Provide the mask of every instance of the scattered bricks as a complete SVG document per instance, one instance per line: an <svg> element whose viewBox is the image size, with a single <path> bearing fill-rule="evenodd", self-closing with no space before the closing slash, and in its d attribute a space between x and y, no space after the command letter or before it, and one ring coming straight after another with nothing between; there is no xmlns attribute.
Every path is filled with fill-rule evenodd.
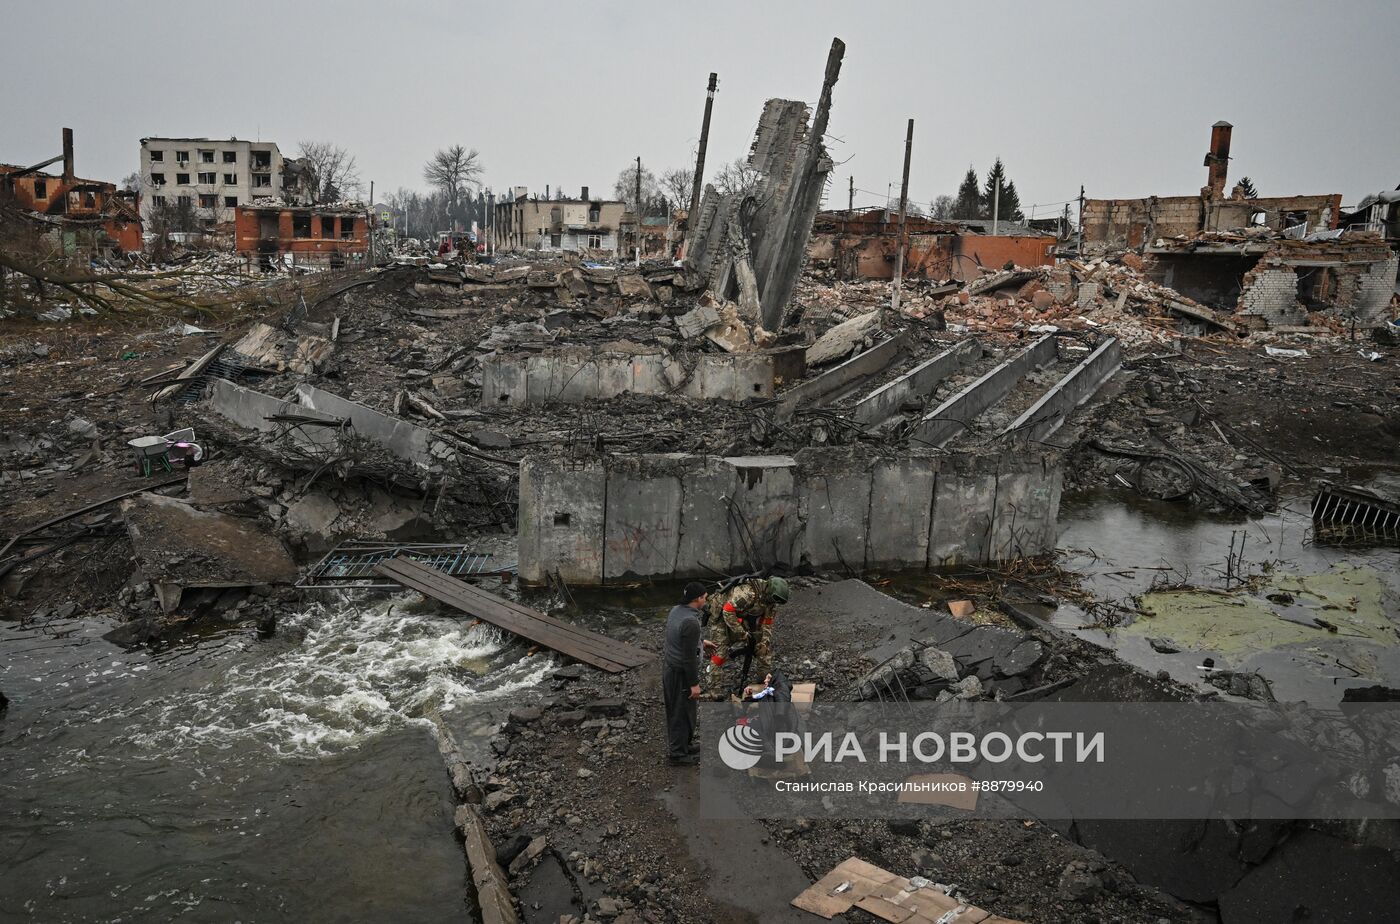
<svg viewBox="0 0 1400 924"><path fill-rule="evenodd" d="M975 606L973 602L965 600L954 600L947 603L949 611L954 617L961 618L969 618L975 611Z"/></svg>
<svg viewBox="0 0 1400 924"><path fill-rule="evenodd" d="M1031 299L1033 306L1039 311L1044 312L1054 307L1056 303L1055 296L1048 291L1042 290L1038 290L1032 294Z"/></svg>
<svg viewBox="0 0 1400 924"><path fill-rule="evenodd" d="M965 290L957 292L957 299L960 304L965 305L969 304L971 297L970 293Z"/></svg>

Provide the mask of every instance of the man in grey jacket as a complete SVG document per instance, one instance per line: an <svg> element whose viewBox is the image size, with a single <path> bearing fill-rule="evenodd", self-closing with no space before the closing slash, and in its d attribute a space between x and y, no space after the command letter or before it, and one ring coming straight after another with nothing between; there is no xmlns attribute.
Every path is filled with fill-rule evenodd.
<svg viewBox="0 0 1400 924"><path fill-rule="evenodd" d="M682 602L669 612L666 623L661 674L665 707L669 763L678 766L698 764L699 747L692 742L697 726L697 700L701 696L700 669L702 654L702 631L700 615L705 608L708 594L701 582L689 582L682 591Z"/></svg>

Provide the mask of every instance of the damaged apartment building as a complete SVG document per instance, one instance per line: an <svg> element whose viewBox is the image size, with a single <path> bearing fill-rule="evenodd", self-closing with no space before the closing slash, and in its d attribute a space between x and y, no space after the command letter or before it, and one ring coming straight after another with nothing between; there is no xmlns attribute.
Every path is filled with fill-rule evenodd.
<svg viewBox="0 0 1400 924"><path fill-rule="evenodd" d="M1251 197L1239 183L1226 195L1232 124L1222 121L1212 126L1210 148L1205 158L1208 182L1197 195L1132 199L1092 199L1085 201L1082 220L1082 248L1084 257L1131 249L1144 255L1143 270L1150 278L1212 308L1236 313L1243 322L1276 327L1308 324L1308 314L1318 311L1341 322L1367 326L1379 324L1394 292L1400 257L1373 224L1344 222L1341 194Z"/></svg>
<svg viewBox="0 0 1400 924"><path fill-rule="evenodd" d="M494 249L504 251L604 251L616 254L620 248L620 231L626 211L624 202L590 197L588 187L583 187L578 198L550 198L547 186L544 199L531 196L526 186L516 186L508 196L494 204L492 239Z"/></svg>

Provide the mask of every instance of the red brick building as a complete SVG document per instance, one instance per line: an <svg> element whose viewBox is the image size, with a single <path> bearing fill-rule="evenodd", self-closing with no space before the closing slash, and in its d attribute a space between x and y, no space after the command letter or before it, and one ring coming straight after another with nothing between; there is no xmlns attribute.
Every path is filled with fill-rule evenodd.
<svg viewBox="0 0 1400 924"><path fill-rule="evenodd" d="M36 167L0 164L0 202L9 202L23 210L52 220L55 228L82 238L95 250L115 249L124 252L140 251L142 247L142 228L134 197L118 192L115 184L79 178L74 175L72 131L64 128L62 155ZM62 173L58 175L43 172L37 168L62 160Z"/></svg>
<svg viewBox="0 0 1400 924"><path fill-rule="evenodd" d="M369 248L369 216L366 208L346 205L294 206L275 201L238 206L235 212L235 250L267 269L275 264L338 267L365 261Z"/></svg>

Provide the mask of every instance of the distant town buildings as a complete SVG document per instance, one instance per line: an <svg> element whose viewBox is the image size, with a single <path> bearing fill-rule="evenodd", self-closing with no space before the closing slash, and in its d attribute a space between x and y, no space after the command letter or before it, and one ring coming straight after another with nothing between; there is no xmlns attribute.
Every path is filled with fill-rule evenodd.
<svg viewBox="0 0 1400 924"><path fill-rule="evenodd" d="M62 247L71 252L81 250L95 256L117 252L129 252L142 250L142 229L133 194L120 193L114 183L80 178L75 175L73 132L65 127L62 137L62 153L36 165L0 164L0 202L9 202L30 215L39 230L55 233ZM47 173L41 168L61 162L61 174Z"/></svg>

